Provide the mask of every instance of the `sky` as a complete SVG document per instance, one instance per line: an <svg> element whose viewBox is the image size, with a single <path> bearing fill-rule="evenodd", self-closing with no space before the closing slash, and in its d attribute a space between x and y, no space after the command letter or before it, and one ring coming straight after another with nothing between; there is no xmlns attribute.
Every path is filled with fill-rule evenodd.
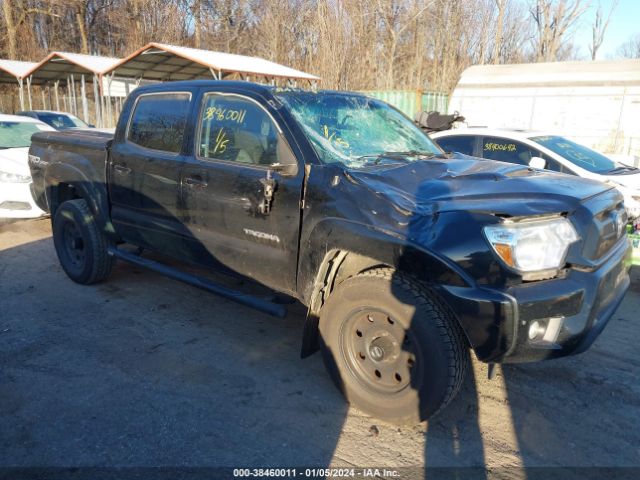
<svg viewBox="0 0 640 480"><path fill-rule="evenodd" d="M640 0L619 0L618 4L613 13L602 44L597 55L597 59L607 59L613 57L619 46L627 41L633 36L640 33ZM579 47L580 57L589 57L589 45L591 44L592 32L591 28L598 5L602 6L604 16L608 15L614 0L591 0L590 8L582 17L574 32L573 41Z"/></svg>

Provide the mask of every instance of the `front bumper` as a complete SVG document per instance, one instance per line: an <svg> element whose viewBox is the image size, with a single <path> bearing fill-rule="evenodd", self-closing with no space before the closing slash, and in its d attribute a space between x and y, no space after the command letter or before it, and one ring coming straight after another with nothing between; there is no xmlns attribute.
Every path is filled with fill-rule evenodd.
<svg viewBox="0 0 640 480"><path fill-rule="evenodd" d="M31 183L5 183L3 181L0 185L0 218L36 218L46 214L38 207L34 200L31 190Z"/></svg>
<svg viewBox="0 0 640 480"><path fill-rule="evenodd" d="M602 331L622 300L630 284L628 272L631 248L627 238L623 236L610 251L605 261L595 270L589 271L570 269L564 278L527 283L503 290L495 290L481 287L473 288L442 286L440 291L455 312L466 335L479 360L487 362L528 362L580 353L587 349ZM533 322L547 326L550 335L545 334L544 338L529 339L529 331Z"/></svg>

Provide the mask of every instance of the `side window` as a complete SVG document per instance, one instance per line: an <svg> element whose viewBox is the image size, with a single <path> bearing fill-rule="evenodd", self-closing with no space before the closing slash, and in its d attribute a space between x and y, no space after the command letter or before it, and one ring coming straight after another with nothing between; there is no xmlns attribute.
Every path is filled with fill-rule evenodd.
<svg viewBox="0 0 640 480"><path fill-rule="evenodd" d="M467 155L473 155L475 143L477 137L472 135L460 135L456 136L446 137L434 139L437 144L446 152L458 152Z"/></svg>
<svg viewBox="0 0 640 480"><path fill-rule="evenodd" d="M277 163L291 163L280 159L283 150L278 142L283 143L271 118L264 110L252 101L240 97L212 93L205 96L201 113L198 151L201 158L218 159L254 165L269 165Z"/></svg>
<svg viewBox="0 0 640 480"><path fill-rule="evenodd" d="M483 137L482 153L484 158L499 161L528 166L531 159L534 155L533 150L523 143L509 139L494 137Z"/></svg>
<svg viewBox="0 0 640 480"><path fill-rule="evenodd" d="M135 108L131 118L127 135L128 140L138 145L146 148L174 153L179 153L182 148L185 128L190 102L190 93L167 93L165 94L157 94L143 95L138 98Z"/></svg>
<svg viewBox="0 0 640 480"><path fill-rule="evenodd" d="M545 169L552 171L557 172L568 174L575 175L575 173L567 168L559 162L540 152L536 150L532 150L534 156L538 156L544 159L547 163Z"/></svg>

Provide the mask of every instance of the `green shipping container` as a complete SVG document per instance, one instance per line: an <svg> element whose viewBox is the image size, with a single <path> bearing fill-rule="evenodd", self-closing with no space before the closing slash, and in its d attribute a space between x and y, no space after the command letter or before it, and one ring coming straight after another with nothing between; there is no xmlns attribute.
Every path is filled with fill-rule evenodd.
<svg viewBox="0 0 640 480"><path fill-rule="evenodd" d="M436 92L419 90L383 90L381 91L362 91L361 93L384 101L392 105L409 117L413 119L418 112L423 111L438 111L446 114L448 106L448 95L440 92Z"/></svg>

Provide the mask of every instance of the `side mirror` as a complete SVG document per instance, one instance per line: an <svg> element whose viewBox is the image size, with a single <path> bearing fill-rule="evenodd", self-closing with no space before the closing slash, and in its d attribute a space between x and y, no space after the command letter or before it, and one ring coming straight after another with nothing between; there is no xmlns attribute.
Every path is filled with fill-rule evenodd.
<svg viewBox="0 0 640 480"><path fill-rule="evenodd" d="M296 163L286 164L281 164L273 164L268 167L273 171L277 172L284 176L295 176L298 171L298 167Z"/></svg>
<svg viewBox="0 0 640 480"><path fill-rule="evenodd" d="M546 160L540 157L532 157L529 162L529 166L536 169L542 169L546 168L547 164Z"/></svg>

